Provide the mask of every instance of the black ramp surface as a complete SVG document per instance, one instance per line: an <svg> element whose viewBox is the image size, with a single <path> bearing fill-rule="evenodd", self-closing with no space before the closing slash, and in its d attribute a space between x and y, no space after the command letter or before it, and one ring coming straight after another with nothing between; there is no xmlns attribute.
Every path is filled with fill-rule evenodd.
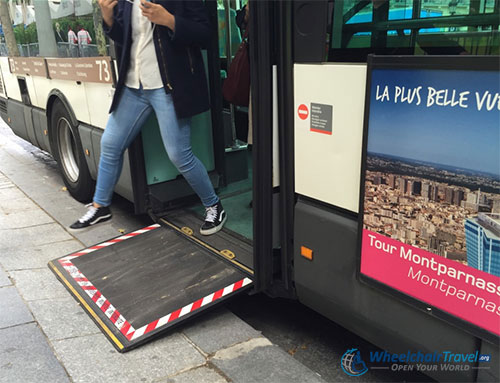
<svg viewBox="0 0 500 383"><path fill-rule="evenodd" d="M182 238L172 230L160 228L141 235L136 238L118 243L93 253L74 259L73 263L120 312L134 328L139 328L148 324L162 316L234 282L243 275L198 246Z"/></svg>
<svg viewBox="0 0 500 383"><path fill-rule="evenodd" d="M244 266L251 270L253 269L253 245L248 239L241 236L224 227L217 235L207 236L205 237L199 234L199 228L203 223L204 218L199 216L191 211L187 210L179 210L168 214L164 218L164 219L179 228L188 227L193 231L193 236L203 241L214 248L218 250L230 249L235 254L235 260L239 261Z"/></svg>
<svg viewBox="0 0 500 383"><path fill-rule="evenodd" d="M83 305L86 310L120 351L125 351L147 340L183 320L215 304L219 303L229 296L244 290L241 283L247 275L204 247L189 240L184 235L169 227L159 227L129 239L120 241L85 254L53 261L49 265L68 289ZM129 331L120 330L116 319L120 314L135 333L134 337L129 336ZM106 313L108 307L118 312L114 318L110 312ZM70 261L77 271L71 271L66 263ZM97 290L98 294L87 294L91 290ZM88 282L88 286L82 283L82 279ZM230 290L234 284L240 287Z"/></svg>

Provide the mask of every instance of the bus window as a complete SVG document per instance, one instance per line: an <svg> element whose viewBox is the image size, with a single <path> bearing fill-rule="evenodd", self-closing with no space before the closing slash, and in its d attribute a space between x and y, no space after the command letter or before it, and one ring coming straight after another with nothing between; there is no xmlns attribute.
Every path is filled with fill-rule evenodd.
<svg viewBox="0 0 500 383"><path fill-rule="evenodd" d="M62 1L51 1L46 4L30 2L10 2L9 6L11 11L13 28L20 56L79 57L107 56L111 54L108 39L104 36L99 40L97 31L94 27L94 12L100 13L99 8L93 9L92 0L82 0L78 2ZM8 55L4 36L0 34L0 55L4 56ZM36 13L37 6L47 6L46 12ZM45 46L46 52L39 51L41 46Z"/></svg>
<svg viewBox="0 0 500 383"><path fill-rule="evenodd" d="M411 55L434 54L458 54L491 55L498 54L499 38L499 4L493 0L452 0L448 1L426 0L369 0L351 1L345 0L341 6L334 7L329 54L328 61L365 61L368 54L400 54ZM342 12L341 18L334 13Z"/></svg>

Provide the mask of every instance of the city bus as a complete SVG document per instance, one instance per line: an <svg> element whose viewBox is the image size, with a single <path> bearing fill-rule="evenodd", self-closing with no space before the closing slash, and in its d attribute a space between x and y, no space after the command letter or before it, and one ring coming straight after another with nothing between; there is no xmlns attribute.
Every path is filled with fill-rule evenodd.
<svg viewBox="0 0 500 383"><path fill-rule="evenodd" d="M236 294L246 292L295 299L387 351L389 367L401 363L420 364L420 370L434 379L448 381L499 381L498 275L492 267L498 259L498 168L477 161L460 147L471 165L453 164L429 155L452 140L452 135L430 131L419 158L391 152L391 148L409 144L400 133L422 118L424 127L437 119L434 109L454 108L448 118L477 109L476 126L498 121L498 66L500 2L496 1L389 1L250 1L251 151L246 141L247 108L231 106L222 98L221 81L234 53L232 40L238 33L233 16L240 3L205 1L213 27L212 45L204 51L212 110L193 119L193 149L207 167L212 180L221 195L229 215L228 226L218 235L202 239L197 233L201 208L167 159L153 117L127 152L125 164L116 192L133 202L137 213L149 213L157 224L50 262L49 266L119 351L127 351ZM81 202L89 201L97 171L100 139L115 82L113 57L77 58L4 58L0 62L2 78L0 113L16 134L54 155L70 193ZM417 355L462 355L451 363L433 364ZM482 152L498 155L493 128ZM382 140L377 134L378 118L390 129L392 120L399 122L398 130L386 130ZM404 284L394 280L401 265L412 264ZM488 300L459 286L473 283L473 288L494 296ZM342 365L347 374L362 375L364 367ZM378 363L359 350L368 367ZM381 258L380 252L397 254L392 258ZM466 302L460 301L458 290L464 291ZM460 85L468 77L469 90ZM399 108L424 107L429 109L408 110ZM458 116L453 126L463 126ZM482 267L488 257L489 269Z"/></svg>

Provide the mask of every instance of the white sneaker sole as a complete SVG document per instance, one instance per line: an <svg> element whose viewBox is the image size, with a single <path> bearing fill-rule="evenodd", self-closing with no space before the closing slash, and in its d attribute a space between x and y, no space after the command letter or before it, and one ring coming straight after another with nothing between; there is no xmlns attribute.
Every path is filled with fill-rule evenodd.
<svg viewBox="0 0 500 383"><path fill-rule="evenodd" d="M216 233L222 229L224 225L227 220L227 215L226 215L221 223L217 226L211 229L206 230L202 230L200 227L200 234L206 236L208 236Z"/></svg>

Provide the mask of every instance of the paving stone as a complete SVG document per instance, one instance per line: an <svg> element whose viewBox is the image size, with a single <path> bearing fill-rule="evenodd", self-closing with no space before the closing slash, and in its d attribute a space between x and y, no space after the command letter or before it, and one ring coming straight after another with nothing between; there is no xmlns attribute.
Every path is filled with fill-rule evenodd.
<svg viewBox="0 0 500 383"><path fill-rule="evenodd" d="M204 364L205 360L201 355L182 335L175 333L123 354L118 353L107 339L101 334L62 340L53 342L54 347L57 354L75 383L129 382L133 383L158 381L178 372Z"/></svg>
<svg viewBox="0 0 500 383"><path fill-rule="evenodd" d="M219 350L244 341L260 336L261 334L228 310L221 309L204 315L192 322L182 330L195 344L208 354L211 354Z"/></svg>
<svg viewBox="0 0 500 383"><path fill-rule="evenodd" d="M319 383L324 382L317 374L310 370L278 347L273 345L265 338L256 338L251 340L217 352L211 361L215 365L229 378L236 383L259 383L263 382L284 383Z"/></svg>
<svg viewBox="0 0 500 383"><path fill-rule="evenodd" d="M26 198L27 198L25 194L16 187L13 185L10 187L5 187L1 189L0 190L0 200L6 202L13 199Z"/></svg>
<svg viewBox="0 0 500 383"><path fill-rule="evenodd" d="M0 287L7 286L11 285L12 284L9 278L8 277L7 273L0 267Z"/></svg>
<svg viewBox="0 0 500 383"><path fill-rule="evenodd" d="M19 270L39 268L46 268L48 262L55 259L82 249L85 246L79 241L73 239L65 241L47 244L38 245L28 248L8 248L2 249L0 256L0 262L6 270Z"/></svg>
<svg viewBox="0 0 500 383"><path fill-rule="evenodd" d="M20 163L14 160L11 157L4 160L1 167L1 170L11 182L24 191L24 186L28 185L32 187L37 184L33 182L33 179L39 180L40 183L44 181L46 170L44 165L38 163L33 157L29 163ZM1 153L0 155L0 161L2 160Z"/></svg>
<svg viewBox="0 0 500 383"><path fill-rule="evenodd" d="M54 223L24 228L16 229L3 230L0 237L0 249L4 248L21 247L33 247L33 246L72 239L74 238L58 224Z"/></svg>
<svg viewBox="0 0 500 383"><path fill-rule="evenodd" d="M40 196L36 196L32 197L35 202L47 212L57 221L63 226L66 227L74 222L83 215L86 210L83 204L73 199L68 192L57 191L55 192L47 193Z"/></svg>
<svg viewBox="0 0 500 383"><path fill-rule="evenodd" d="M43 269L39 269L15 271L10 272L10 276L23 298L27 301L46 299L66 298L69 294L62 284L57 280L55 276L47 267Z"/></svg>
<svg viewBox="0 0 500 383"><path fill-rule="evenodd" d="M214 370L204 366L203 366L185 372L175 376L171 377L166 380L162 380L159 382L166 383L194 383L192 382L201 383L227 383L227 380L217 372Z"/></svg>
<svg viewBox="0 0 500 383"><path fill-rule="evenodd" d="M10 287L6 287L0 288L0 328L4 328L21 324L32 322L33 318L26 305L20 297L16 288L12 286Z"/></svg>
<svg viewBox="0 0 500 383"><path fill-rule="evenodd" d="M2 214L0 214L0 236L1 234L1 230L8 229L12 229L23 228L38 225L50 223L54 222L53 219L42 210L40 209L34 210L21 212Z"/></svg>
<svg viewBox="0 0 500 383"><path fill-rule="evenodd" d="M124 211L119 207L112 206L113 220L79 231L72 231L70 234L82 242L87 247L121 235L120 229L129 232L139 229L152 223L152 221L140 216L136 217L132 212ZM66 228L73 223L85 213L86 209L84 205L75 200L68 194L56 192L39 196L33 198L43 209L59 223Z"/></svg>
<svg viewBox="0 0 500 383"><path fill-rule="evenodd" d="M0 185L4 183L4 182L8 182L8 180L6 176L1 172L0 173ZM0 143L0 147L2 146Z"/></svg>
<svg viewBox="0 0 500 383"><path fill-rule="evenodd" d="M29 185L33 185L32 179L35 174L38 181L55 186L65 186L58 168L57 162L48 160L48 158L51 158L50 155L44 157L43 155L38 155L33 157L32 160L29 164L12 164L16 171L11 173L8 178L10 181L18 186L27 184ZM21 187L19 188L23 189L25 188ZM42 163L39 162L41 159Z"/></svg>
<svg viewBox="0 0 500 383"><path fill-rule="evenodd" d="M69 378L56 358L39 328L33 323L12 327L0 330L0 383L28 382L47 383L56 383L69 382Z"/></svg>
<svg viewBox="0 0 500 383"><path fill-rule="evenodd" d="M102 242L114 237L121 235L119 230L122 229L128 232L136 230L145 226L140 219L136 219L132 214L122 212L121 209L112 207L113 216L113 220L79 231L74 231L70 234L79 239L87 247ZM84 205L76 201L68 194L53 193L37 197L33 197L35 201L58 222L64 227L67 227L73 223L85 213L86 209Z"/></svg>
<svg viewBox="0 0 500 383"><path fill-rule="evenodd" d="M89 247L95 244L101 243L106 241L112 238L122 235L119 229L123 229L125 233L131 232L142 228L148 225L141 225L136 223L132 223L118 220L114 215L112 220L87 229L81 232L74 233L75 237L80 241L85 244L86 247Z"/></svg>
<svg viewBox="0 0 500 383"><path fill-rule="evenodd" d="M20 198L5 200L7 201L0 200L0 214L10 214L20 212L24 212L34 210L38 210L39 208L35 203L25 196Z"/></svg>
<svg viewBox="0 0 500 383"><path fill-rule="evenodd" d="M10 178L14 184L18 187L29 197L34 200L38 197L48 194L54 193L58 193L61 195L69 195L68 191L63 190L64 185L61 180L59 181L51 177L39 177L40 171L39 169L33 169L30 167L28 171L24 172L22 171L18 171L13 175ZM33 182L33 177L37 177L37 182Z"/></svg>
<svg viewBox="0 0 500 383"><path fill-rule="evenodd" d="M48 338L52 341L101 333L99 329L82 308L71 296L65 299L29 301L29 306L36 320L39 324Z"/></svg>
<svg viewBox="0 0 500 383"><path fill-rule="evenodd" d="M20 164L10 160L4 161L1 166L1 170L7 175L9 180L18 187L26 194L40 195L43 193L62 192L62 188L65 186L61 175L55 161L49 161L45 158L41 159L37 157L43 157L42 155L32 156L30 163L24 164ZM2 159L2 152L0 152L0 162ZM33 182L34 177L38 182ZM68 194L67 190L65 193Z"/></svg>
<svg viewBox="0 0 500 383"><path fill-rule="evenodd" d="M9 140L8 145L2 145L2 149L7 155L11 157L10 163L15 162L19 164L29 164L33 162L33 158L31 154L25 149L27 144L31 150L31 148L35 149L35 147L20 138L17 138L13 140Z"/></svg>

